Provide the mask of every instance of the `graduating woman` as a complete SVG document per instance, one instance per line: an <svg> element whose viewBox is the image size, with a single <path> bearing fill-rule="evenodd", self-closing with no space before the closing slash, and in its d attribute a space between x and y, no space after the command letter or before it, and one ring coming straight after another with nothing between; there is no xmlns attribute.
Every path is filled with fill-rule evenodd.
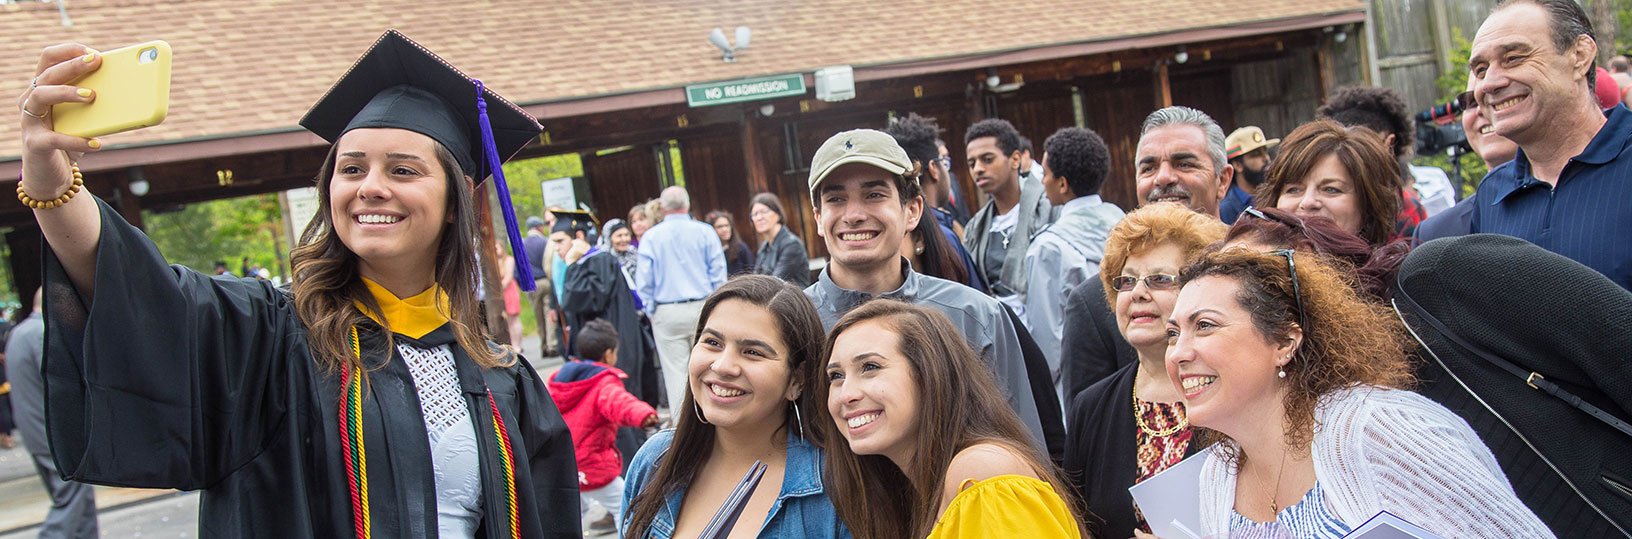
<svg viewBox="0 0 1632 539"><path fill-rule="evenodd" d="M100 66L100 54L78 44L57 45L44 51L34 85L20 98L25 149L19 199L32 207L49 247L44 255L48 338L44 371L54 455L68 479L100 484L201 491L199 535L215 537L579 537L577 480L570 434L540 379L527 362L485 339L477 317L473 186L540 131L536 120L395 31L388 31L311 110L301 124L334 144L317 178L319 209L292 255L293 287L285 291L254 279L212 278L180 266L167 266L153 244L104 202L80 191L75 157L101 143L52 132L52 104L95 101L96 95L65 84ZM533 282L522 264L517 264L523 286Z"/></svg>

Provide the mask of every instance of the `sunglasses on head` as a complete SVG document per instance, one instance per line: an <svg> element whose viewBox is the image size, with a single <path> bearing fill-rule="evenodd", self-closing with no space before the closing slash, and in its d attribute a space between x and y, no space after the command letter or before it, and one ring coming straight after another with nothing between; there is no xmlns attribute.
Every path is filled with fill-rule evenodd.
<svg viewBox="0 0 1632 539"><path fill-rule="evenodd" d="M1288 249L1283 249L1270 252L1269 254L1282 256L1286 259L1290 276L1300 327L1307 336L1311 330L1307 322L1305 310L1301 298L1301 292L1298 277L1296 273L1294 257L1295 251Z"/></svg>
<svg viewBox="0 0 1632 539"><path fill-rule="evenodd" d="M1177 277L1173 275L1161 274L1152 274L1141 277L1123 276L1114 277L1111 281L1112 288L1119 292L1128 292L1133 290L1139 281L1143 281L1148 289L1155 290L1166 290L1171 289L1177 285Z"/></svg>

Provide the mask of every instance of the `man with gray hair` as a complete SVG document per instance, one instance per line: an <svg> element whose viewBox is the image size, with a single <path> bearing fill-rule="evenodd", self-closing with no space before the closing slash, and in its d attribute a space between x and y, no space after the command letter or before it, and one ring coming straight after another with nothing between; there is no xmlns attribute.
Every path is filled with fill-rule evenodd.
<svg viewBox="0 0 1632 539"><path fill-rule="evenodd" d="M1155 202L1176 202L1190 207L1193 211L1218 218L1218 203L1225 195L1234 178L1234 168L1226 159L1225 136L1220 126L1204 112L1184 106L1171 106L1153 112L1144 121L1136 152L1136 191L1140 205Z"/></svg>
<svg viewBox="0 0 1632 539"><path fill-rule="evenodd" d="M671 416L683 401L688 377L687 363L704 300L727 279L724 251L712 226L691 218L689 194L682 186L672 186L661 191L660 202L664 217L647 231L638 250L637 292L651 321Z"/></svg>
<svg viewBox="0 0 1632 539"><path fill-rule="evenodd" d="M1136 149L1136 189L1139 206L1161 202L1180 203L1197 213L1219 219L1219 202L1233 183L1235 169L1226 159L1225 136L1220 126L1206 113L1189 107L1173 106L1155 111L1146 118ZM1107 305L1103 286L1097 278L1080 283L1067 294L1063 311L1064 331L1060 344L1060 366L1063 397L1067 406L1067 425L1073 424L1071 401L1077 393L1138 359L1134 350L1122 337L1114 314Z"/></svg>
<svg viewBox="0 0 1632 539"><path fill-rule="evenodd" d="M14 328L5 347L6 357L5 373L13 388L12 396L17 424L25 446L52 502L51 507L37 533L39 538L93 538L99 535L93 487L87 484L63 480L53 461L46 431L44 382L42 372L44 330L40 293L35 291L32 314Z"/></svg>

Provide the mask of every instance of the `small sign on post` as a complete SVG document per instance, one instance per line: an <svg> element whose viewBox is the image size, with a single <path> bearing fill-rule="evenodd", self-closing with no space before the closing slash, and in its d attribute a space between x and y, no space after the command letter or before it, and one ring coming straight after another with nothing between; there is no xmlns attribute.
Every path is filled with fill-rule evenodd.
<svg viewBox="0 0 1632 539"><path fill-rule="evenodd" d="M733 81L693 85L688 85L685 89L689 107L701 107L781 97L804 95L807 91L803 74L795 73Z"/></svg>

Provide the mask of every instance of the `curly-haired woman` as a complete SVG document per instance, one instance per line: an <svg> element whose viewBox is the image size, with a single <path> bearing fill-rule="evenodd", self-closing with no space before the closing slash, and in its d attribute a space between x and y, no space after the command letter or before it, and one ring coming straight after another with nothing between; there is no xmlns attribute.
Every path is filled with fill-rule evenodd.
<svg viewBox="0 0 1632 539"><path fill-rule="evenodd" d="M1206 255L1180 273L1182 287L1168 325L1167 373L1183 392L1190 424L1210 430L1206 437L1221 440L1208 452L1201 476L1201 533L1245 536L1340 537L1383 510L1446 537L1552 537L1551 533L1517 497L1489 450L1461 417L1408 389L1412 384L1402 327L1384 308L1362 298L1347 285L1343 275L1312 256L1286 251L1266 253L1234 249Z"/></svg>

